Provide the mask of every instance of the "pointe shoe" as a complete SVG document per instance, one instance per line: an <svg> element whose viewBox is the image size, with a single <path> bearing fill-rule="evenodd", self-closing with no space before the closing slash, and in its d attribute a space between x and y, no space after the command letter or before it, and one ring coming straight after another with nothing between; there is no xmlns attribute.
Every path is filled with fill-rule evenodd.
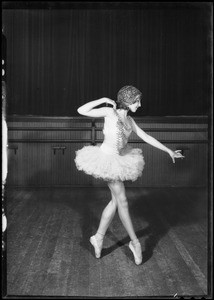
<svg viewBox="0 0 214 300"><path fill-rule="evenodd" d="M135 263L136 265L140 265L142 262L142 253L141 246L139 242L135 244L135 248L133 245L132 241L130 241L129 246L129 247L132 252L134 256Z"/></svg>
<svg viewBox="0 0 214 300"><path fill-rule="evenodd" d="M95 236L91 236L93 237L90 237L90 242L93 246L95 251L95 254L96 258L100 258L101 254L102 246L99 246Z"/></svg>

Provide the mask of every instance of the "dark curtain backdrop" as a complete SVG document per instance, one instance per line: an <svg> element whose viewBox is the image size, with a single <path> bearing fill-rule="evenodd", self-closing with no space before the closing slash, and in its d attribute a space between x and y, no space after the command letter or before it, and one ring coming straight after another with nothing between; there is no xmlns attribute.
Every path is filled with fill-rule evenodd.
<svg viewBox="0 0 214 300"><path fill-rule="evenodd" d="M193 115L205 115L209 113L210 107L210 21L209 8L177 6L168 8L116 9L3 9L3 28L7 41L7 114L12 115L77 116L77 108L84 103L104 96L115 99L118 90L125 85L134 85L142 91L143 95L142 109L137 112L136 116Z"/></svg>

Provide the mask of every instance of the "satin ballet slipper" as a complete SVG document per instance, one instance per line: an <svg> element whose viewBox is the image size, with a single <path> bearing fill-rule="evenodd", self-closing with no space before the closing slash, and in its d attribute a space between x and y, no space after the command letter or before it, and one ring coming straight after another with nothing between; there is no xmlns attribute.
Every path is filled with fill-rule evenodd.
<svg viewBox="0 0 214 300"><path fill-rule="evenodd" d="M94 248L95 252L95 254L96 258L100 258L101 254L102 246L99 246L95 236L91 236L93 237L90 237L90 242Z"/></svg>
<svg viewBox="0 0 214 300"><path fill-rule="evenodd" d="M135 247L133 245L132 241L130 241L129 246L129 247L132 252L134 256L135 263L136 265L140 265L142 262L142 253L141 246L139 242L135 243ZM138 251L137 252L135 248L138 248Z"/></svg>

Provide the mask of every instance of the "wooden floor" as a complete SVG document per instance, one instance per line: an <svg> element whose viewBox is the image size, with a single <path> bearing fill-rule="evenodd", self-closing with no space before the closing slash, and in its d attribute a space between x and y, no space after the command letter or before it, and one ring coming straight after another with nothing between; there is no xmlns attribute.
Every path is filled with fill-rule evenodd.
<svg viewBox="0 0 214 300"><path fill-rule="evenodd" d="M117 214L110 226L106 236L101 259L96 259L92 248L89 242L89 238L96 230L103 209L110 199L110 194L107 188L61 188L49 189L42 188L38 189L11 189L7 191L7 216L8 220L7 235L7 295L44 296L83 296L106 297L167 296L207 296L207 274L208 262L207 249L208 245L207 238L207 189L169 188L154 189L144 188L127 188L130 211L134 226L143 248L143 264L139 266L135 265L132 254L128 247L129 238Z"/></svg>

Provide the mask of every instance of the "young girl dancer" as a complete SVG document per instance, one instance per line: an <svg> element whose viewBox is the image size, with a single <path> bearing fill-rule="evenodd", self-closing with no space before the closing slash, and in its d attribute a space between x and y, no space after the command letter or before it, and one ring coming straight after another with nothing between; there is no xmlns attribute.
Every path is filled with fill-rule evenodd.
<svg viewBox="0 0 214 300"><path fill-rule="evenodd" d="M128 138L133 130L145 142L166 152L170 155L174 163L176 158L183 158L180 152L181 150L172 151L154 138L145 133L128 114L128 110L135 112L141 105L141 92L136 88L132 86L125 86L118 91L116 102L108 98L103 98L89 102L78 108L78 113L85 116L92 117L104 117L104 126L103 130L104 136L104 140L101 146L85 146L76 152L75 162L78 169L83 171L88 174L106 181L111 193L111 200L103 211L97 233L90 238L90 242L94 248L96 257L100 259L104 237L117 209L120 218L131 240L129 246L134 256L135 262L138 266L142 261L142 252L140 243L135 233L129 212L128 204L125 191L124 181L128 180L135 181L142 173L145 164L141 149L136 148L132 149L128 143ZM94 108L102 103L110 104L114 107L110 107Z"/></svg>

